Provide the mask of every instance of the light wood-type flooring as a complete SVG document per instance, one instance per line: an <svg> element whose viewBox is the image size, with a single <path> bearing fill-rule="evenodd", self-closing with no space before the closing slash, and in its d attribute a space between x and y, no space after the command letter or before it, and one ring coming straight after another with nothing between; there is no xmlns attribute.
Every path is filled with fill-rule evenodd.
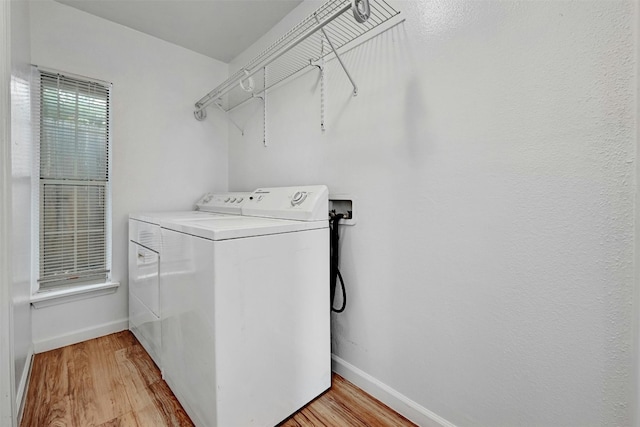
<svg viewBox="0 0 640 427"><path fill-rule="evenodd" d="M21 427L131 427L194 426L167 385L161 378L159 370L133 335L128 330L96 339L36 355L34 359L27 397ZM369 427L384 426L415 426L407 420L338 375L334 375L331 389L282 423L280 427L325 426L330 427L353 426Z"/></svg>

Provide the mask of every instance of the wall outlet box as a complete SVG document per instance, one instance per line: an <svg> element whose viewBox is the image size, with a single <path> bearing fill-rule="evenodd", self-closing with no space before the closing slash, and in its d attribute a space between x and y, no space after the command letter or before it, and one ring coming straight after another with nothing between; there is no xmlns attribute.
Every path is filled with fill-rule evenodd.
<svg viewBox="0 0 640 427"><path fill-rule="evenodd" d="M356 225L356 219L354 207L355 206L353 197L349 195L343 194L329 194L329 211L335 211L336 214L342 214L346 217L339 222L340 225Z"/></svg>

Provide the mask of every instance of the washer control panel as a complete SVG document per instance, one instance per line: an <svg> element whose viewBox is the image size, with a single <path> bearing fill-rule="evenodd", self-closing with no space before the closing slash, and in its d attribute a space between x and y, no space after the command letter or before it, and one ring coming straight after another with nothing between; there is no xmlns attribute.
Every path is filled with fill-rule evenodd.
<svg viewBox="0 0 640 427"><path fill-rule="evenodd" d="M326 220L328 215L328 190L326 186L322 185L316 185L312 186L286 187L260 188L254 191L245 202L242 208L242 215L309 221L313 221Z"/></svg>
<svg viewBox="0 0 640 427"><path fill-rule="evenodd" d="M241 214L241 209L244 203L252 193L246 192L231 192L229 193L207 193L201 197L201 198L196 204L196 210L218 213L222 213Z"/></svg>

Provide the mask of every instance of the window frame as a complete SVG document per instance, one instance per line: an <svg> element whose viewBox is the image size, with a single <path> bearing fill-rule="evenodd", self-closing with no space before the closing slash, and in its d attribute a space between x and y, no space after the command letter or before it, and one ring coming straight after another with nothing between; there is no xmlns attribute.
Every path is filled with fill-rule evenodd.
<svg viewBox="0 0 640 427"><path fill-rule="evenodd" d="M32 295L43 294L63 294L70 292L83 291L90 288L106 286L110 288L114 285L111 279L112 263L112 202L111 198L112 177L112 83L93 78L48 68L33 66L33 90L32 97L35 101L32 107L33 122L35 130L34 135L35 147L33 159L32 202L33 213L32 240L34 256L32 266ZM96 84L102 86L106 92L106 129L106 177L104 181L94 180L54 179L41 177L42 113L43 108L42 89L42 72L51 75L56 75L85 84ZM95 275L86 279L43 280L40 276L43 255L41 251L41 237L44 225L41 217L44 194L44 183L70 185L78 187L101 187L104 194L104 251L105 267L104 274L99 277ZM79 152L75 151L74 156Z"/></svg>

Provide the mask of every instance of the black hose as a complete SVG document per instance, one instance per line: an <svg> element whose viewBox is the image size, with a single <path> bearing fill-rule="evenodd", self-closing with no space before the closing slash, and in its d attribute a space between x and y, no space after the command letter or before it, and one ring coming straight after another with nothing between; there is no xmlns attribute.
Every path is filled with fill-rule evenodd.
<svg viewBox="0 0 640 427"><path fill-rule="evenodd" d="M340 281L341 285L343 302L342 301L342 306L338 309L334 308L332 303L332 308L331 306L332 311L336 312L337 313L341 313L345 310L346 306L347 297L346 294L346 290L344 282L341 274L339 270L340 269L336 269L338 277Z"/></svg>
<svg viewBox="0 0 640 427"><path fill-rule="evenodd" d="M336 214L331 216L330 225L330 298L331 310L337 313L343 312L346 306L346 291L344 281L339 270L339 224L340 220L344 218L344 214ZM338 278L342 289L342 306L337 309L333 307Z"/></svg>

